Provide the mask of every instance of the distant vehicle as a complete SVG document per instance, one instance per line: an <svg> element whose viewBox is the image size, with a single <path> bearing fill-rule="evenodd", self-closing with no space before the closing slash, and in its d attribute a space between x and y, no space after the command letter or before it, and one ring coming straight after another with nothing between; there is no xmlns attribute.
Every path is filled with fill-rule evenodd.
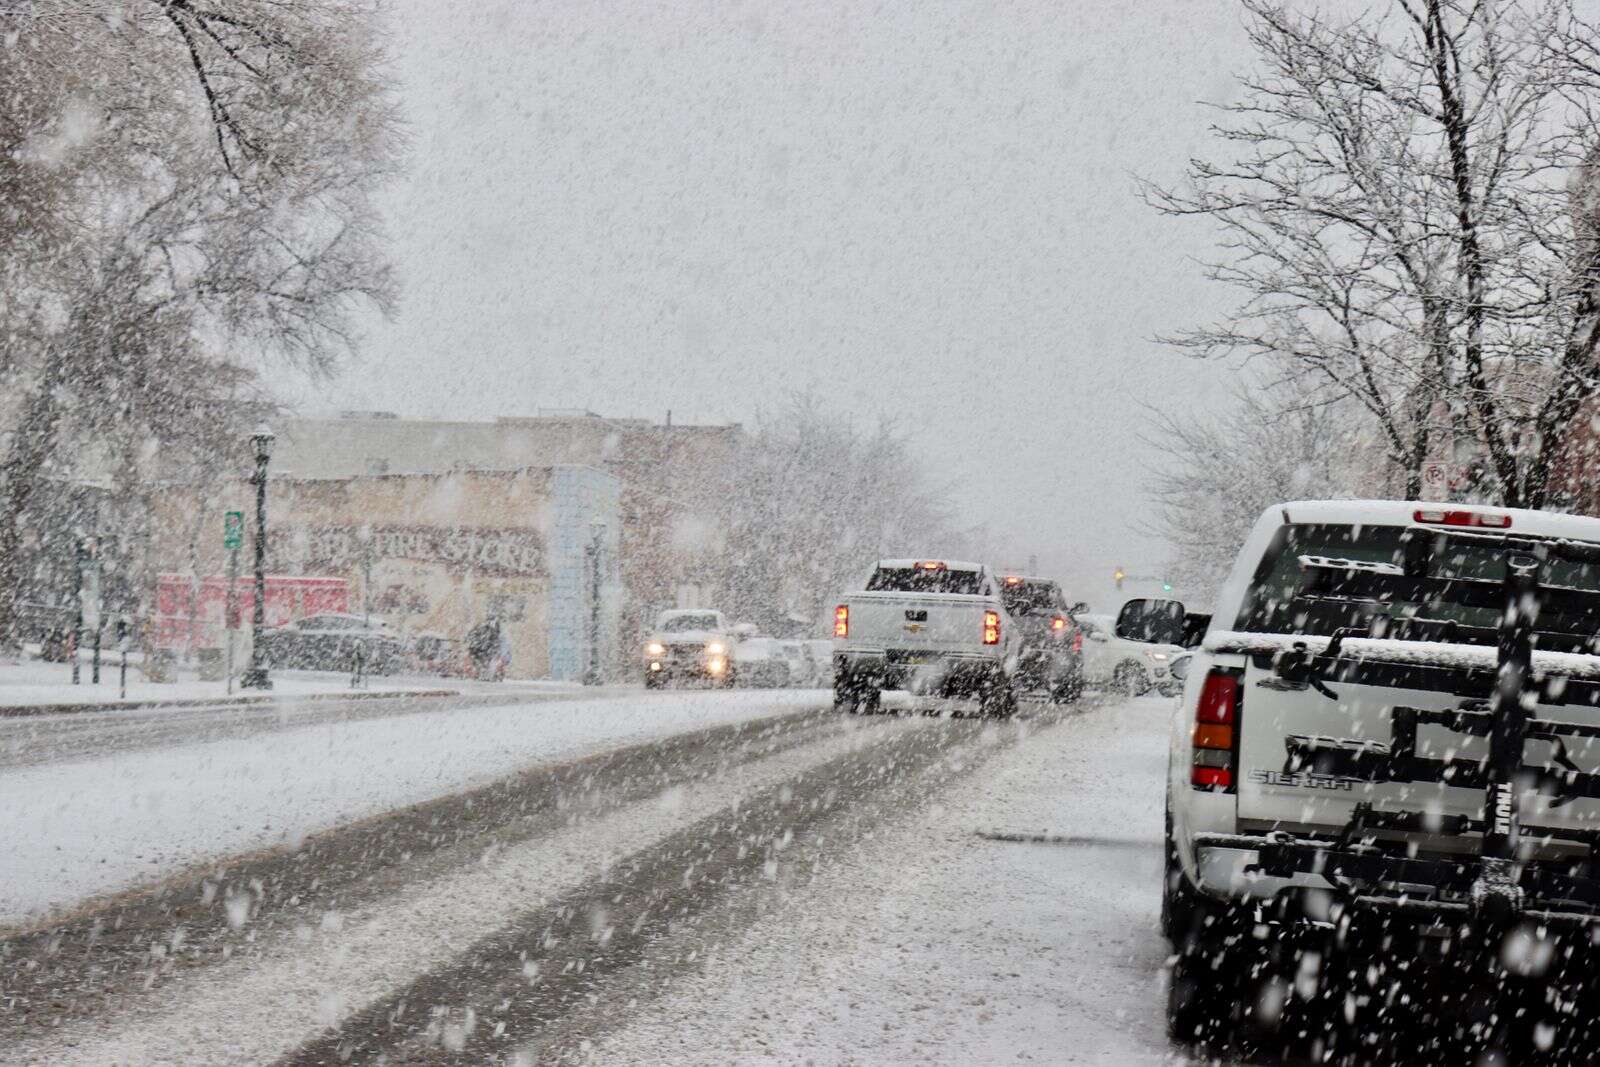
<svg viewBox="0 0 1600 1067"><path fill-rule="evenodd" d="M1022 644L1020 629L1009 615L996 579L983 564L931 559L891 559L878 562L859 592L850 593L835 609L834 707L854 713L877 711L883 689L906 689L932 696L976 696L984 714L1005 717L1016 713L1020 683L1014 672Z"/></svg>
<svg viewBox="0 0 1600 1067"><path fill-rule="evenodd" d="M647 688L659 688L677 681L692 680L721 685L732 685L731 654L739 636L720 611L705 609L668 609L659 613L654 629L647 639L644 650L644 678Z"/></svg>
<svg viewBox="0 0 1600 1067"><path fill-rule="evenodd" d="M732 684L745 687L768 688L786 687L799 681L799 672L786 647L786 643L770 637L757 635L744 638L731 648L730 678Z"/></svg>
<svg viewBox="0 0 1600 1067"><path fill-rule="evenodd" d="M1017 670L1018 678L1026 688L1046 692L1054 702L1063 703L1077 699L1083 688L1082 652L1083 633L1070 616L1074 607L1083 610L1083 604L1069 606L1058 582L1046 578L1007 574L1001 579L1000 592L1009 614L1021 632L1022 644Z"/></svg>
<svg viewBox="0 0 1600 1067"><path fill-rule="evenodd" d="M409 659L412 669L420 673L447 676L464 673L465 648L462 642L437 633L424 632L416 634L411 643Z"/></svg>
<svg viewBox="0 0 1600 1067"><path fill-rule="evenodd" d="M1074 617L1083 631L1082 658L1083 678L1087 684L1128 696L1140 696L1154 689L1169 696L1178 690L1170 670L1171 659L1182 651L1182 628L1173 634L1171 641L1153 642L1126 639L1118 635L1116 622L1111 616L1085 613Z"/></svg>
<svg viewBox="0 0 1600 1067"><path fill-rule="evenodd" d="M261 637L263 657L270 666L277 668L344 671L351 669L359 653L364 660L366 672L380 674L393 673L408 661L408 644L381 621L354 614L326 613L307 617L281 627L265 630Z"/></svg>
<svg viewBox="0 0 1600 1067"><path fill-rule="evenodd" d="M807 640L801 643L808 660L810 668L805 685L818 688L828 688L832 686L834 677L833 658L833 642L829 640Z"/></svg>

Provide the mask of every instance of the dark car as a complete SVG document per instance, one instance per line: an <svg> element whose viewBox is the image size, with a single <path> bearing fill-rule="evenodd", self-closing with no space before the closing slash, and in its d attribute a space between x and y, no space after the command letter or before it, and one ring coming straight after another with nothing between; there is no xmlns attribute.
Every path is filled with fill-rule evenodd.
<svg viewBox="0 0 1600 1067"><path fill-rule="evenodd" d="M1082 634L1072 617L1074 611L1083 609L1083 605L1068 605L1059 583L1051 579L1008 574L1000 583L1002 599L1023 640L1016 675L1027 689L1048 693L1054 702L1069 702L1078 698L1083 688L1082 655Z"/></svg>
<svg viewBox="0 0 1600 1067"><path fill-rule="evenodd" d="M353 670L359 652L364 661L366 671L383 674L396 672L407 660L407 644L384 623L357 615L328 613L307 617L285 626L268 630L262 633L262 654L270 666L277 668L340 671Z"/></svg>

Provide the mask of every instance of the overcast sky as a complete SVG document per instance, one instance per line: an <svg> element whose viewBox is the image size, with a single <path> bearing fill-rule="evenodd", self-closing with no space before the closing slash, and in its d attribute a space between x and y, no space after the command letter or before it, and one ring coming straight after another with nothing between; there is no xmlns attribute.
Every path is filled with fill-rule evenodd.
<svg viewBox="0 0 1600 1067"><path fill-rule="evenodd" d="M1188 411L1221 401L1220 374L1156 347L1150 336L1214 316L1228 305L1186 257L1205 253L1210 231L1158 218L1136 197L1134 175L1174 179L1191 155L1211 152L1201 100L1226 100L1249 57L1232 0L1052 0L1040 3L629 3L396 0L397 73L414 140L410 175L388 199L405 302L396 322L372 321L365 360L317 398L316 407L373 407L422 416L485 418L555 406L695 422L748 421L783 390L811 388L861 419L892 415L915 440L969 522L989 529L996 563L1039 562L1097 601L1108 595L1110 569L1159 570L1165 550L1141 534L1149 458L1138 442L1144 402Z"/></svg>

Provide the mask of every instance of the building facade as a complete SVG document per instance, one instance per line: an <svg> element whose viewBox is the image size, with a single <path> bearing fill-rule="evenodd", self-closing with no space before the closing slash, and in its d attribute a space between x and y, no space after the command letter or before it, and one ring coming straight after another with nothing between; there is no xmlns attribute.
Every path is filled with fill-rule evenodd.
<svg viewBox="0 0 1600 1067"><path fill-rule="evenodd" d="M622 483L606 471L579 465L549 465L508 469L307 477L290 472L268 478L267 570L278 575L345 577L352 585L352 612L372 614L406 635L434 634L460 642L481 621L497 619L509 642L513 676L579 680L591 663L613 670L620 659ZM205 576L224 574L228 565L221 538L225 511L243 511L247 530L254 530L254 486L240 479L203 498L186 489L172 489L161 498L162 517L155 527L167 533L157 552L166 570ZM248 538L239 560L243 573L251 568L252 546Z"/></svg>
<svg viewBox="0 0 1600 1067"><path fill-rule="evenodd" d="M383 412L348 412L332 416L290 418L275 426L278 438L272 469L296 480L443 474L448 472L513 470L533 465L575 465L602 471L620 483L618 642L625 649L639 645L657 611L669 607L709 607L725 525L721 510L732 487L744 430L737 424L701 426L566 413L476 421L410 419Z"/></svg>

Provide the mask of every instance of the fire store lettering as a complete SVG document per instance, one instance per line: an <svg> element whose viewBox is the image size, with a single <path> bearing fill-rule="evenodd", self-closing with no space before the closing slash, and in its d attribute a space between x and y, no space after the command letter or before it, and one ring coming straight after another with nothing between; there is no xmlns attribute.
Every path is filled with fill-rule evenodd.
<svg viewBox="0 0 1600 1067"><path fill-rule="evenodd" d="M449 571L508 576L534 576L544 574L544 546L538 534L525 528L443 528L419 526L384 526L367 529L352 525L292 527L274 532L271 546L276 560L293 561L306 568L346 569L359 565L370 554L374 560L401 559L443 564Z"/></svg>

